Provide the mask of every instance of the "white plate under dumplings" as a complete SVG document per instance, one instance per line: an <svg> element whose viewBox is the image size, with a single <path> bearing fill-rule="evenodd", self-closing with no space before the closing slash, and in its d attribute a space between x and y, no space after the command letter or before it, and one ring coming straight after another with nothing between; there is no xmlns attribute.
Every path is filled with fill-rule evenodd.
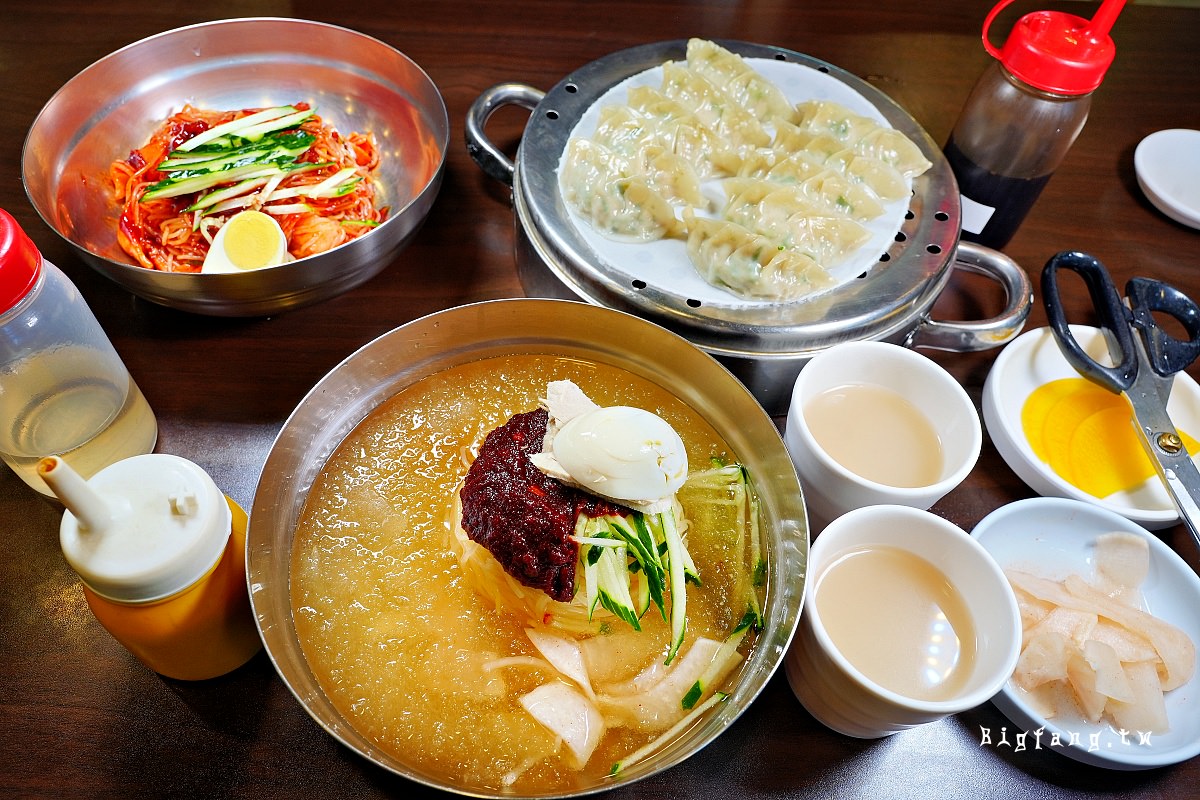
<svg viewBox="0 0 1200 800"><path fill-rule="evenodd" d="M709 306L742 307L767 306L780 301L740 297L727 289L708 283L691 264L683 240L668 238L645 242L620 241L600 233L570 203L566 203L570 220L580 236L609 271L687 296ZM889 129L893 127L875 105L850 85L816 68L803 64L773 59L748 57L743 59L749 67L776 86L793 105L810 100L832 101ZM829 271L835 286L842 285L867 271L892 244L909 208L910 196L884 204L884 214L862 223L870 233L869 239ZM595 133L602 108L626 105L628 90L639 86L661 87L664 68L657 66L631 76L611 88L583 113L571 133L571 138L589 138ZM723 197L719 179L704 181L702 188L706 195ZM906 179L906 186L911 192L912 180ZM569 150L563 149L563 161Z"/></svg>

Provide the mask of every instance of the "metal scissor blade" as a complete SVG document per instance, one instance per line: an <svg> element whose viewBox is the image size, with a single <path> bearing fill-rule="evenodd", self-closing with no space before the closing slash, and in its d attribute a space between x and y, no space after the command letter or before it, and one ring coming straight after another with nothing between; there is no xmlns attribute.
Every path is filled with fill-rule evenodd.
<svg viewBox="0 0 1200 800"><path fill-rule="evenodd" d="M1138 437L1180 514L1181 519L1200 546L1200 471L1183 446L1182 440L1166 410L1166 401L1169 397L1173 376L1164 377L1156 375L1143 360L1137 376L1125 393L1133 409ZM1136 346L1141 350L1142 344L1139 339Z"/></svg>

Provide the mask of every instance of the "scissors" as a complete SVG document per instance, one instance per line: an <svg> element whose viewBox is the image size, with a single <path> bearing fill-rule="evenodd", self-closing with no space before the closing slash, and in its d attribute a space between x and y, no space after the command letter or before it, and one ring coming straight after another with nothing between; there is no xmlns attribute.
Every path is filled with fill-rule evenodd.
<svg viewBox="0 0 1200 800"><path fill-rule="evenodd" d="M1040 285L1049 322L1060 348L1068 362L1085 377L1114 393L1125 395L1132 407L1138 436L1185 524L1200 547L1200 475L1166 409L1175 374L1187 368L1200 354L1200 306L1174 287L1156 280L1134 277L1127 284L1125 302L1118 294L1108 272L1100 261L1085 253L1068 251L1052 256L1043 269ZM1074 272L1084 279L1114 366L1103 365L1087 355L1071 333L1060 298L1057 271L1064 269ZM1175 318L1187 333L1188 341L1177 339L1162 329L1154 319L1155 312Z"/></svg>

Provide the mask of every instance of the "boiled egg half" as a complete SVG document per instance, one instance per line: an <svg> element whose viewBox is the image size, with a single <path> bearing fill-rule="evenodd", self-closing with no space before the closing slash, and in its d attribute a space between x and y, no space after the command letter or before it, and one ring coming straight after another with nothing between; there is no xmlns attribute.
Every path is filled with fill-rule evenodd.
<svg viewBox="0 0 1200 800"><path fill-rule="evenodd" d="M660 417L642 409L624 406L602 407L577 417L564 424L551 445L554 456L581 486L597 494L624 502L647 503L672 496L686 480L688 467L684 445L676 431Z"/></svg>
<svg viewBox="0 0 1200 800"><path fill-rule="evenodd" d="M229 218L217 232L202 266L201 273L235 273L275 266L292 259L287 250L287 239L278 222L269 214L255 210L247 210L238 213Z"/></svg>
<svg viewBox="0 0 1200 800"><path fill-rule="evenodd" d="M549 384L544 403L551 416L542 452L530 457L535 466L551 477L597 495L646 513L658 513L670 507L674 495L687 479L688 465L684 443L672 426L656 414L642 409L624 406L600 407L593 402L571 381L554 381Z"/></svg>

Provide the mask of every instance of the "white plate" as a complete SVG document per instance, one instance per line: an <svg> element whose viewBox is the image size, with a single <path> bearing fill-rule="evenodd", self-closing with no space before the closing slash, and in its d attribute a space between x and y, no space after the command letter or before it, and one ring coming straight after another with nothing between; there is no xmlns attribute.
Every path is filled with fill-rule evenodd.
<svg viewBox="0 0 1200 800"><path fill-rule="evenodd" d="M1167 129L1147 136L1136 148L1134 158L1135 169L1140 187L1150 201L1168 217L1193 228L1200 229L1200 131L1187 129Z"/></svg>
<svg viewBox="0 0 1200 800"><path fill-rule="evenodd" d="M1072 498L1090 503L1114 512L1152 530L1168 527L1179 521L1178 512L1161 482L1155 475L1129 490L1115 493L1103 499L1094 497L1067 482L1034 454L1021 424L1021 412L1032 391L1051 381L1080 375L1062 355L1050 328L1039 328L1020 335L1002 350L988 374L983 391L983 416L988 433L1001 456L1022 480L1041 495ZM1167 410L1176 427L1194 437L1200 437L1200 385L1184 372L1176 376ZM1098 328L1071 325L1071 331L1085 352L1102 364L1111 364L1104 339Z"/></svg>
<svg viewBox="0 0 1200 800"><path fill-rule="evenodd" d="M669 238L646 242L626 242L607 237L597 231L570 203L566 203L569 217L583 239L608 269L712 306L737 307L772 305L779 301L743 298L704 280L691 263L683 240ZM873 104L853 88L834 77L806 65L770 59L745 58L746 63L760 75L778 87L792 105L807 100L828 100L839 104L888 128L893 127ZM870 233L868 241L829 271L837 285L847 282L872 267L892 243L905 218L911 199L907 194L903 199L884 203L884 214L864 223ZM633 75L612 87L583 113L572 131L571 138L589 138L594 134L603 108L614 105L626 105L629 88L640 86L661 86L664 68L658 66ZM718 197L724 197L716 179L704 182L703 190Z"/></svg>
<svg viewBox="0 0 1200 800"><path fill-rule="evenodd" d="M1092 574L1094 542L1099 534L1124 530L1144 537L1149 543L1150 569L1142 588L1145 610L1185 631L1194 642L1200 642L1200 579L1176 553L1153 535L1117 514L1074 500L1059 498L1036 498L1009 503L985 517L971 532L1004 569L1014 568L1057 580L1074 573L1090 579ZM1020 698L1011 680L991 702L1010 720L1030 734L1041 729L1041 737L1026 736L1026 749L1034 749L1034 742L1081 762L1118 770L1140 770L1178 763L1200 754L1200 673L1194 673L1190 681L1165 695L1170 730L1140 742L1136 733L1123 737L1107 723L1089 723L1081 717L1057 717L1050 721L1037 714ZM1052 744L1056 733L1060 744Z"/></svg>

